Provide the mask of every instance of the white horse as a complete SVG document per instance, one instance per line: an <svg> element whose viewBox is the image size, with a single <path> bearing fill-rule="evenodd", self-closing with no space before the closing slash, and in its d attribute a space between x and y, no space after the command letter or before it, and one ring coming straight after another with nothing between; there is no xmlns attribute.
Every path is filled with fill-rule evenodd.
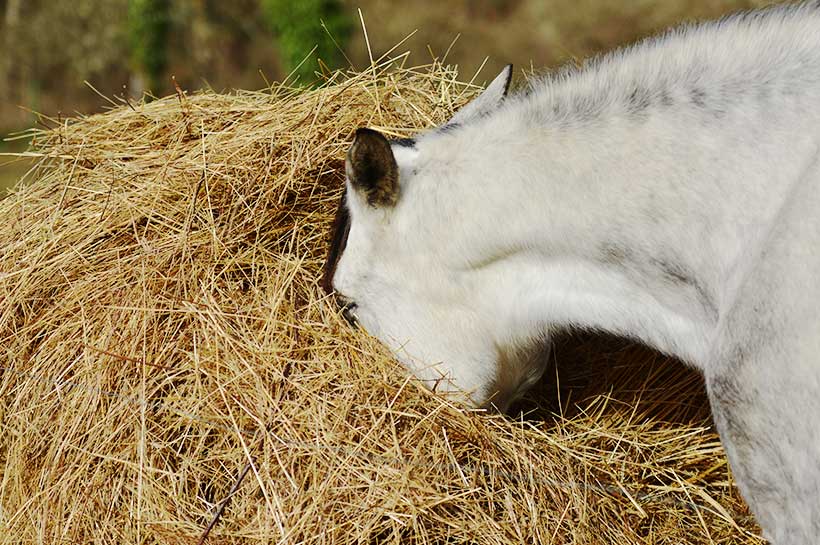
<svg viewBox="0 0 820 545"><path fill-rule="evenodd" d="M536 82L525 91L507 96L512 70L508 66L483 93L444 125L408 140L390 141L373 130L359 129L346 161L347 183L325 281L345 305L345 313L386 344L412 372L438 390L459 393L469 405L493 404L502 410L541 376L552 332L570 327L600 330L634 338L692 364L704 374L714 418L741 490L774 545L820 544L820 4L816 2L737 15L714 23L685 27Z"/></svg>

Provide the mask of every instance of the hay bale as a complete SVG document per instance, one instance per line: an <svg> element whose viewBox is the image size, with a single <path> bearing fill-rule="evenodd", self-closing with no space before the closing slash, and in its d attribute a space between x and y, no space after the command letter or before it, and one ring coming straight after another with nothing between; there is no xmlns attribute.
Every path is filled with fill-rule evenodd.
<svg viewBox="0 0 820 545"><path fill-rule="evenodd" d="M41 163L35 180L0 202L0 472L0 543L196 543L212 522L208 543L759 543L753 521L733 487L718 439L710 424L697 377L647 351L630 346L586 352L587 344L574 345L575 360L595 360L610 372L587 382L613 387L592 393L581 391L556 414L545 409L556 390L528 401L526 417L508 418L454 408L410 380L377 342L347 327L317 287L332 213L342 187L343 157L355 128L368 124L400 137L444 120L478 89L458 81L456 70L436 64L414 69L383 67L339 78L316 90L298 91L278 86L264 92L181 94L146 104L119 106L104 114L72 120L34 134Z"/></svg>

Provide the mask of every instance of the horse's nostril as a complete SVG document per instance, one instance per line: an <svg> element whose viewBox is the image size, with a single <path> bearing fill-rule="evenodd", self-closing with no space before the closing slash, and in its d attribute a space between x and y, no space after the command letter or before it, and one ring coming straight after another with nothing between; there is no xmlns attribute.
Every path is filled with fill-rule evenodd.
<svg viewBox="0 0 820 545"><path fill-rule="evenodd" d="M358 322L356 318L351 311L355 310L358 306L354 303L345 306L342 310L342 314L345 319L352 327L357 328L358 326Z"/></svg>
<svg viewBox="0 0 820 545"><path fill-rule="evenodd" d="M355 316L352 312L356 309L358 305L343 296L336 295L335 301L344 319L354 328L358 327L358 322Z"/></svg>

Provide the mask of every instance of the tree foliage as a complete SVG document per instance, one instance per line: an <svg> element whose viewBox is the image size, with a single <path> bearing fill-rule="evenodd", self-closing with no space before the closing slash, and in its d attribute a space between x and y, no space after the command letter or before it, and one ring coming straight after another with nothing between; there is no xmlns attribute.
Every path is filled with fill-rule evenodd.
<svg viewBox="0 0 820 545"><path fill-rule="evenodd" d="M295 70L303 81L313 81L313 74L317 67L315 59L319 59L331 68L337 68L344 65L344 55L338 50L347 44L352 31L352 21L348 11L339 0L261 0L264 14L270 27L277 37L277 43L283 63L290 70ZM315 54L297 69L315 46Z"/></svg>
<svg viewBox="0 0 820 545"><path fill-rule="evenodd" d="M149 88L155 91L159 91L163 88L162 79L168 64L168 54L167 43L171 20L170 16L171 0L130 0L128 6L128 16L129 38L132 62L135 70L142 75Z"/></svg>

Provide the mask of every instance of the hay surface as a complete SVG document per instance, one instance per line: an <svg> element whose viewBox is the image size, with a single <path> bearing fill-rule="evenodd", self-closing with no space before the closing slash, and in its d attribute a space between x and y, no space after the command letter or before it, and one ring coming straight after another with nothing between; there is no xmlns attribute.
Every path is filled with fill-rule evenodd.
<svg viewBox="0 0 820 545"><path fill-rule="evenodd" d="M332 212L342 187L342 159L354 129L368 124L400 137L444 120L478 89L458 82L455 70L436 64L416 69L379 68L304 93L281 87L258 93L181 95L70 121L36 135L36 150L44 159L34 179L0 204L0 543L196 543L221 504L226 508L208 536L208 543L759 543L754 524L734 488L696 376L652 353L631 346L588 350L585 342L557 354L609 372L588 377L598 391L581 388L562 400L563 416L546 410L566 388L542 387L542 397L526 401L527 418L493 417L452 407L409 380L378 343L348 328L317 288Z"/></svg>

